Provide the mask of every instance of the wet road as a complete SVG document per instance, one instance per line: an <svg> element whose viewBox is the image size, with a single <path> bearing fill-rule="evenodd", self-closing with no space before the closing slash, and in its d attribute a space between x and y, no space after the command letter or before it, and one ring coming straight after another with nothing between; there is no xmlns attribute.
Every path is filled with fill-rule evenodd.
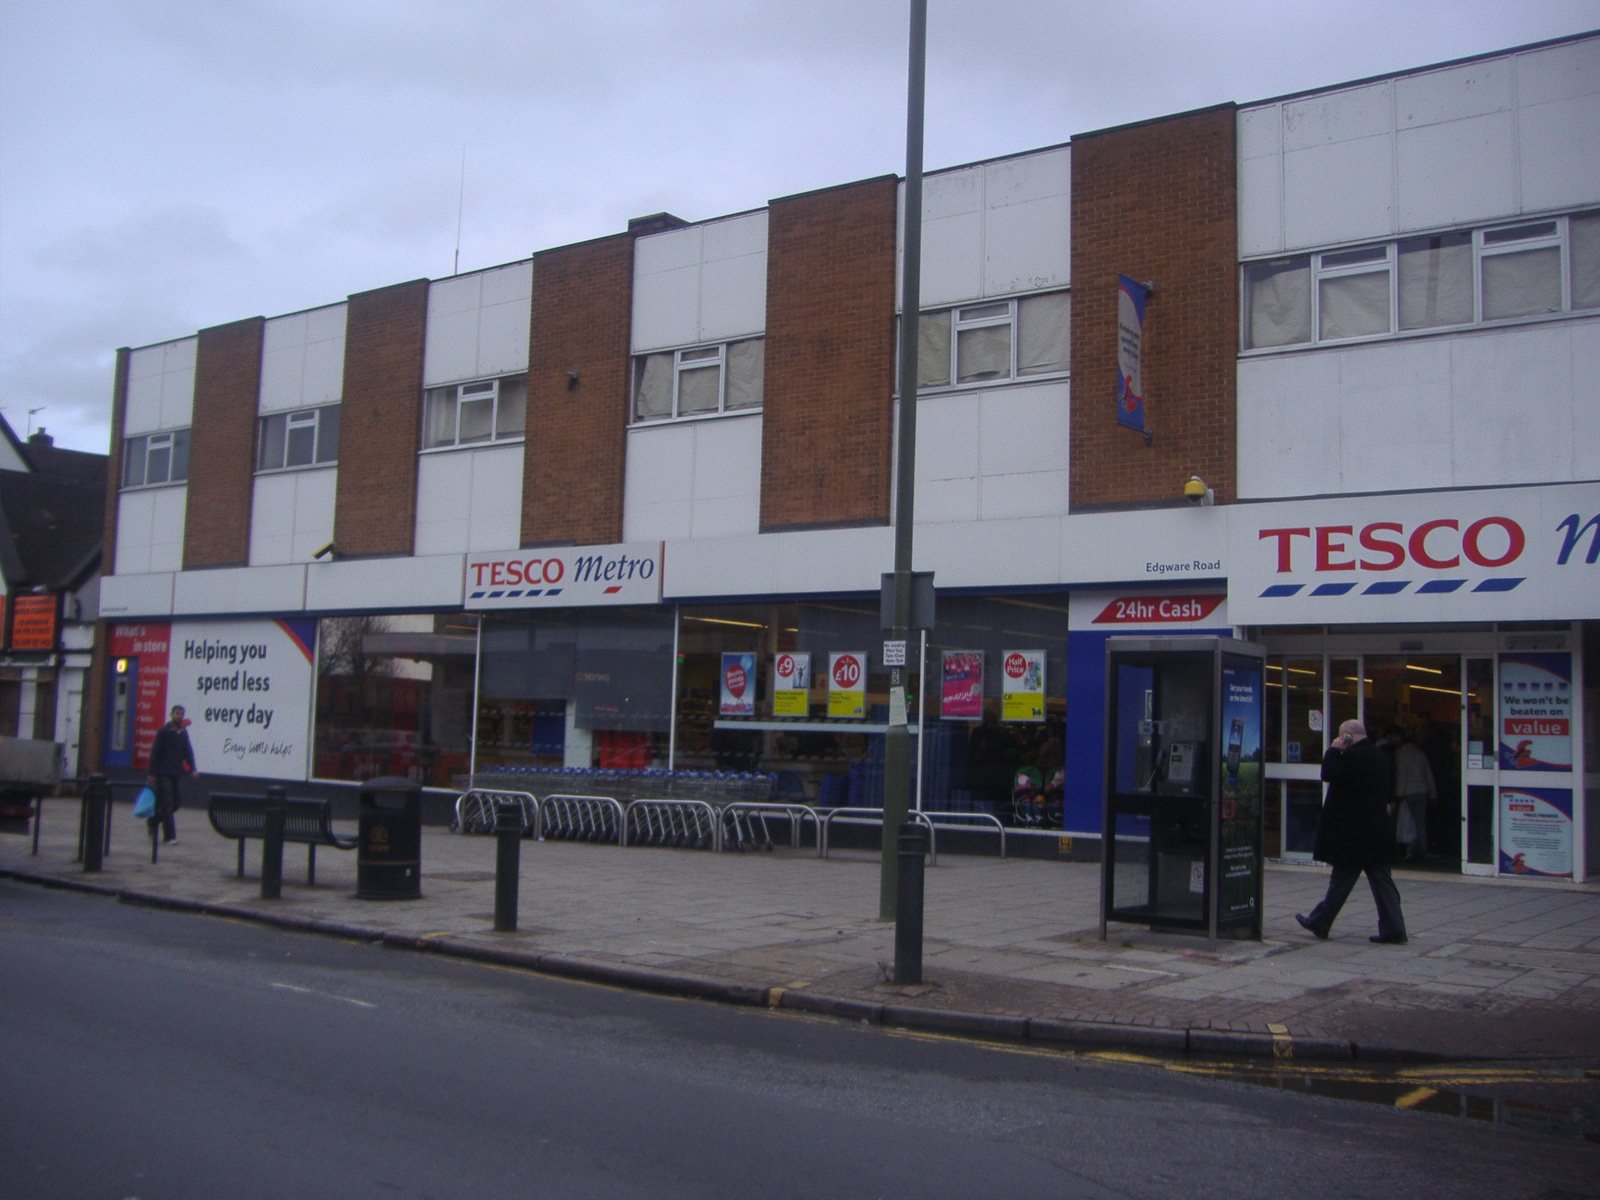
<svg viewBox="0 0 1600 1200"><path fill-rule="evenodd" d="M0 1194L9 1198L418 1197L1238 1197L1535 1197L1600 1194L1600 1146L1569 1133L1567 1090L1596 1085L1534 1079L1556 1101L1518 1126L1495 1123L1491 1081L1452 1083L1437 1072L1384 1082L1380 1105L1303 1093L1312 1083L1269 1089L1226 1079L1202 1061L1163 1066L908 1035L819 1019L654 997L204 917L162 912L0 880ZM1323 1073L1327 1086L1356 1081L1348 1071Z"/></svg>

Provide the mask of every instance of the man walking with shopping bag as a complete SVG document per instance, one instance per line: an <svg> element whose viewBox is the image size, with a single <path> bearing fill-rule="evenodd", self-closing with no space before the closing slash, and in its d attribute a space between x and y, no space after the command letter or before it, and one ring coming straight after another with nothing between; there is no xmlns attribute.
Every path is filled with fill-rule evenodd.
<svg viewBox="0 0 1600 1200"><path fill-rule="evenodd" d="M184 774L198 776L195 758L186 729L185 708L175 705L171 710L169 722L157 730L151 750L147 779L147 784L156 790L156 813L146 821L150 834L154 838L157 827L161 828L165 845L176 842L175 813L181 805L181 782Z"/></svg>

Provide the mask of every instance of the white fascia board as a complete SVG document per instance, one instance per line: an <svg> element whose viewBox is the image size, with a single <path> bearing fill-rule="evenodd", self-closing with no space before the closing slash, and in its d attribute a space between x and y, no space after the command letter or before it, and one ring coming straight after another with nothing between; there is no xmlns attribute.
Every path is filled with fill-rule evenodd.
<svg viewBox="0 0 1600 1200"><path fill-rule="evenodd" d="M282 565L179 572L174 582L173 615L196 615L299 612L304 608L306 567L303 563Z"/></svg>
<svg viewBox="0 0 1600 1200"><path fill-rule="evenodd" d="M305 609L314 612L348 611L361 612L459 607L463 604L464 554L348 560L309 564L306 569Z"/></svg>
<svg viewBox="0 0 1600 1200"><path fill-rule="evenodd" d="M101 580L99 614L102 619L113 620L131 617L166 617L172 614L174 579L174 573L167 572L103 576Z"/></svg>

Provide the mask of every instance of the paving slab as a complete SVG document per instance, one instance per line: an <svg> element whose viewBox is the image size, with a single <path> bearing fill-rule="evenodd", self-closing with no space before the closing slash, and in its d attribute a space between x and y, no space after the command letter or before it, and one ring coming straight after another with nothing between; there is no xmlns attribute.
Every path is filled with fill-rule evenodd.
<svg viewBox="0 0 1600 1200"><path fill-rule="evenodd" d="M556 954L562 963L727 982L778 1004L786 988L849 1013L911 1008L946 1013L956 1029L967 1013L1143 1030L1219 1030L1264 1035L1283 1025L1292 1035L1422 1055L1600 1059L1600 887L1396 871L1412 941L1406 946L1372 946L1376 915L1364 890L1353 895L1328 942L1300 931L1292 914L1311 908L1327 885L1325 868L1271 864L1265 874L1264 940L1208 943L1202 938L1113 923L1104 942L1098 938L1099 866L944 854L926 873L925 985L911 990L885 982L893 952L893 927L877 922L878 866L876 855L779 850L761 855L549 842L522 842L520 932L493 933L494 839L424 829L421 899L383 902L355 899L355 854L319 850L316 887L306 886L303 851L287 847L281 900L259 899L259 843L249 844L244 878L235 875L235 848L191 808L178 813L180 840L152 864L143 826L120 804L103 872L86 876L75 858L79 802L47 800L38 857L21 837L0 837L0 871L41 880L93 885L135 897L217 906L220 911L334 927L411 944L517 956L520 963Z"/></svg>

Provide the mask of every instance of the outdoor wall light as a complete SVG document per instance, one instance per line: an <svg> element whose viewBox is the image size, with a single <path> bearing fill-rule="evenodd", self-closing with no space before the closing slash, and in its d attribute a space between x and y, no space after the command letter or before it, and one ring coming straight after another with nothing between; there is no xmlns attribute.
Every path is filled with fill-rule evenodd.
<svg viewBox="0 0 1600 1200"><path fill-rule="evenodd" d="M1215 502L1215 496L1214 489L1208 487L1198 475L1191 477L1185 485L1183 491L1184 497L1191 505L1200 506L1212 506Z"/></svg>

